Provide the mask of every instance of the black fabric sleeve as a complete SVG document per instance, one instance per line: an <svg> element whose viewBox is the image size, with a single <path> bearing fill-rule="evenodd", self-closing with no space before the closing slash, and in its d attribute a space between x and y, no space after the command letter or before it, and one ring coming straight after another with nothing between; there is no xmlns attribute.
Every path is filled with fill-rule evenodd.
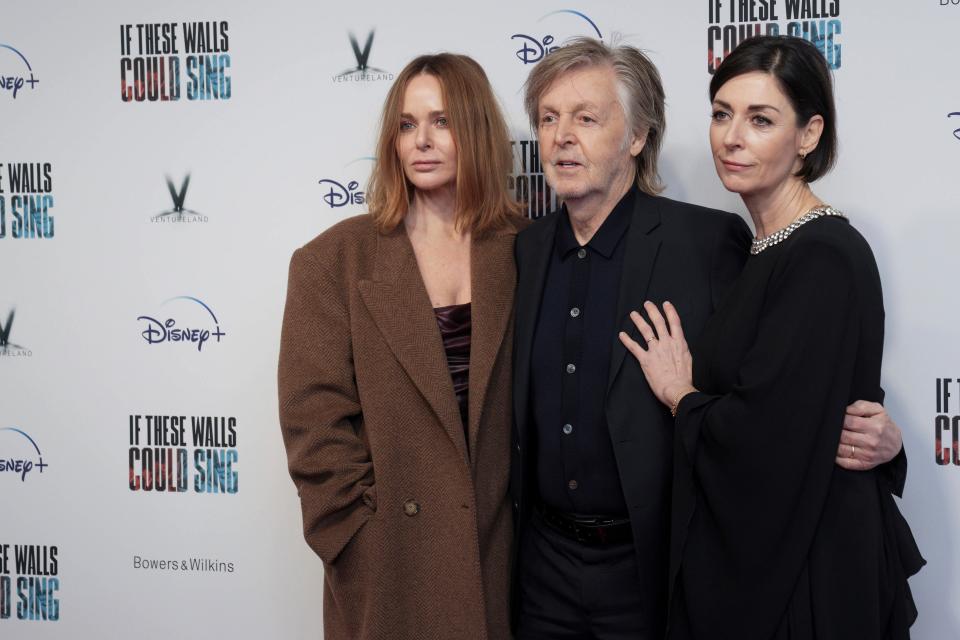
<svg viewBox="0 0 960 640"><path fill-rule="evenodd" d="M683 577L690 620L703 637L711 637L711 628L737 629L742 637L769 637L783 613L814 535L830 481L843 418L854 375L859 325L854 269L842 249L815 236L793 244L772 271L766 290L755 293L766 298L756 330L755 338L738 371L736 386L728 394L689 393L678 406L677 428L699 492L698 513L684 557Z"/></svg>

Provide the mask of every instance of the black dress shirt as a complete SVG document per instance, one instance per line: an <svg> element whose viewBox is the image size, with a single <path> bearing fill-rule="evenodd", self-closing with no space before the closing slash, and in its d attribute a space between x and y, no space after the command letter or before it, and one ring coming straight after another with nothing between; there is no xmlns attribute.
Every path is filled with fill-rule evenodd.
<svg viewBox="0 0 960 640"><path fill-rule="evenodd" d="M581 246L574 235L566 208L562 208L546 278L533 342L531 374L533 440L536 448L536 476L540 499L552 509L579 514L625 516L627 512L605 414L605 403L612 345L617 330L616 313L625 246L636 190L634 186L619 202L586 245Z"/></svg>

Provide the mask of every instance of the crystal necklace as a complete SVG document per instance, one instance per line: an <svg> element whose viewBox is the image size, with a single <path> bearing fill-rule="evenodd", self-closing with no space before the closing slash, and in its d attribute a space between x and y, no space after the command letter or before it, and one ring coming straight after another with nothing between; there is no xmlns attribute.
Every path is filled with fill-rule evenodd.
<svg viewBox="0 0 960 640"><path fill-rule="evenodd" d="M753 239L750 251L751 255L757 255L766 249L783 241L791 235L796 229L810 221L825 216L833 216L846 218L845 214L829 205L825 204L812 208L787 226L763 238Z"/></svg>

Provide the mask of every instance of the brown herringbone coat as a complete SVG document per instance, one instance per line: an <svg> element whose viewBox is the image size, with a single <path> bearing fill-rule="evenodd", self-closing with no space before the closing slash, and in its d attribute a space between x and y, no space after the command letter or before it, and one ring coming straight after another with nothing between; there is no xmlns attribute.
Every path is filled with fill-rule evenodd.
<svg viewBox="0 0 960 640"><path fill-rule="evenodd" d="M513 250L516 228L473 240L471 257L472 287L472 324L467 445L436 320L404 226L388 234L379 234L366 214L339 223L294 253L291 263L279 363L280 419L292 477L300 495L305 539L325 563L324 637L330 640L375 639L502 640L508 637L508 566L512 524L508 492L512 310L515 281Z"/></svg>

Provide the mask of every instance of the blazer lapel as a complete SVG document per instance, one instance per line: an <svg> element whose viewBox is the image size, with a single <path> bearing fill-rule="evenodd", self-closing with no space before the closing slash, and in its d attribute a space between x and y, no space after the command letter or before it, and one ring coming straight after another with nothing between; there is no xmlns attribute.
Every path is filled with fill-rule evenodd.
<svg viewBox="0 0 960 640"><path fill-rule="evenodd" d="M624 261L617 306L618 329L636 337L637 333L629 314L633 310L641 310L646 297L661 241L651 233L660 225L660 213L654 198L638 191L630 226L627 233ZM622 364L627 351L619 339L618 335L614 334L607 388L608 393Z"/></svg>
<svg viewBox="0 0 960 640"><path fill-rule="evenodd" d="M463 457L467 459L466 443L447 362L435 315L421 276L411 244L404 228L401 224L394 232L379 235L373 279L359 281L358 286L362 298L371 316L392 352L429 405Z"/></svg>
<svg viewBox="0 0 960 640"><path fill-rule="evenodd" d="M565 215L562 209L541 222L536 223L525 232L531 236L525 244L527 248L524 254L517 252L517 289L515 307L514 394L514 419L522 438L526 428L529 394L529 381L534 333L551 253L553 249L557 223L560 215Z"/></svg>
<svg viewBox="0 0 960 640"><path fill-rule="evenodd" d="M471 456L476 449L480 421L491 376L511 316L516 278L513 250L516 231L512 229L473 240L471 250L471 338L470 355L468 432Z"/></svg>

